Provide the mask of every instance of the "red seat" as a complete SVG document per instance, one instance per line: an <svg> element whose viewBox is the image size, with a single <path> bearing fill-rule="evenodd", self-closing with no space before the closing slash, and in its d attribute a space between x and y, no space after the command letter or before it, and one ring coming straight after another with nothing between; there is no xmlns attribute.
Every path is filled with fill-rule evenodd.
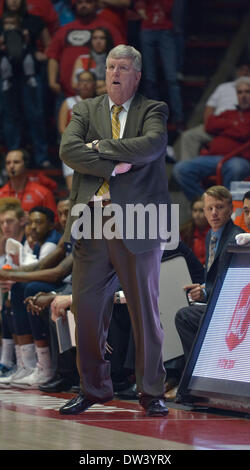
<svg viewBox="0 0 250 470"><path fill-rule="evenodd" d="M223 158L218 164L216 170L216 184L218 185L222 185L222 167L225 162L229 160L233 157L235 156L239 156L243 150L246 150L249 146L250 148L250 140L236 148L234 151L232 151L223 157ZM250 175L243 180L250 181ZM246 158L244 159L250 160L250 158L241 156L241 158Z"/></svg>
<svg viewBox="0 0 250 470"><path fill-rule="evenodd" d="M223 185L222 170L222 168L225 162L229 160L235 156L239 156L243 150L246 150L249 146L250 148L250 140L249 140L224 156L217 165L216 170L216 174L212 175L205 179L203 183L206 188L212 185ZM243 180L246 181L250 181L250 176L248 176ZM250 160L250 157L245 157L241 156L241 158L246 158L244 159Z"/></svg>

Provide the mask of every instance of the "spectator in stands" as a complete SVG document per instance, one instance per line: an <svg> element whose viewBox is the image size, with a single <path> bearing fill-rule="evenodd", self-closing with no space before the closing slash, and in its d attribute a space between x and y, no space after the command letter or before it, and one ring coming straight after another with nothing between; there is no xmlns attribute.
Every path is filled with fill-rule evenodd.
<svg viewBox="0 0 250 470"><path fill-rule="evenodd" d="M11 289L11 307L13 318L13 332L16 336L19 347L19 362L17 371L11 378L16 386L36 388L40 382L46 382L53 374L51 367L51 363L48 339L48 326L41 317L29 317L27 310L24 304L24 299L30 295L33 295L41 290L49 291L57 287L57 282L48 283L34 282L33 276L33 282L27 283L15 282ZM54 229L54 213L50 209L42 207L34 207L29 213L29 219L32 236L36 243L34 252L40 260L54 250L60 238L60 234ZM23 378L29 376L25 382Z"/></svg>
<svg viewBox="0 0 250 470"><path fill-rule="evenodd" d="M191 202L191 219L183 225L180 229L180 233L182 241L190 248L202 264L203 266L205 263L205 240L209 227L207 220L204 214L202 198L198 198Z"/></svg>
<svg viewBox="0 0 250 470"><path fill-rule="evenodd" d="M84 99L94 97L96 93L96 79L94 73L88 70L86 71L80 70L76 76L76 83L75 87L77 94L71 97L66 98L63 102L60 108L58 119L58 128L60 135L63 133L69 122L71 118L74 105Z"/></svg>
<svg viewBox="0 0 250 470"><path fill-rule="evenodd" d="M53 5L57 13L59 20L59 26L63 26L68 23L73 21L75 19L75 15L73 10L72 7L72 0L53 0Z"/></svg>
<svg viewBox="0 0 250 470"><path fill-rule="evenodd" d="M23 149L9 151L5 158L5 167L9 180L0 190L0 197L13 197L19 199L22 207L25 211L29 211L32 207L39 206L49 207L56 215L56 205L54 197L51 191L45 187L35 182L30 181L28 174L28 168L30 164L30 157L27 151Z"/></svg>
<svg viewBox="0 0 250 470"><path fill-rule="evenodd" d="M205 270L206 272L205 285L195 284L185 287L192 302L199 302L199 304L186 307L179 310L176 315L176 326L182 342L185 358L187 360L201 320L205 314L206 308L206 304L209 300L216 278L223 270L225 265L226 257L231 255L227 253L227 246L235 241L235 235L243 232L243 230L234 224L231 219L233 209L231 193L225 187L219 186L214 186L205 191L203 198L205 215L211 228L207 235L206 244L206 263Z"/></svg>
<svg viewBox="0 0 250 470"><path fill-rule="evenodd" d="M205 107L203 119L203 123L185 131L181 134L180 149L180 160L190 160L198 155L202 147L203 146L208 144L212 139L213 135L207 132L205 128L208 117L212 114L217 116L227 110L237 109L238 99L235 87L235 81L242 76L250 76L250 61L244 59L237 64L235 72L236 77L235 80L223 83L218 85L207 101Z"/></svg>
<svg viewBox="0 0 250 470"><path fill-rule="evenodd" d="M177 76L178 80L183 80L183 74L185 53L186 31L187 8L189 7L187 0L174 0L172 11L173 30L174 34L177 62Z"/></svg>
<svg viewBox="0 0 250 470"><path fill-rule="evenodd" d="M81 71L76 75L77 82L76 89L78 93L74 96L66 98L63 102L60 108L58 118L58 130L61 136L70 121L73 109L73 106L83 99L94 97L96 93L96 79L94 74L90 71ZM68 190L71 190L72 180L73 174L73 170L69 167L63 162L62 165L63 174L65 179Z"/></svg>
<svg viewBox="0 0 250 470"><path fill-rule="evenodd" d="M139 50L141 49L140 42L140 32L142 20L142 18L136 10L135 7L135 0L132 0L130 6L127 10L127 36L128 44L134 47Z"/></svg>
<svg viewBox="0 0 250 470"><path fill-rule="evenodd" d="M122 43L127 43L127 11L131 3L131 0L98 0L98 7L97 14L101 21L112 25L121 32ZM75 8L76 0L55 0L54 3L55 8L58 13L61 26L67 24L75 19Z"/></svg>
<svg viewBox="0 0 250 470"><path fill-rule="evenodd" d="M113 24L122 34L122 41L125 45L127 42L127 16L128 8L131 6L132 2L131 0L99 0L98 4L99 4L100 9L98 12L98 14L101 19Z"/></svg>
<svg viewBox="0 0 250 470"><path fill-rule="evenodd" d="M96 80L96 94L98 95L106 93L106 85L105 81L106 73L106 59L108 52L112 49L113 45L113 41L111 36L108 30L100 27L93 30L91 34L90 51L88 54L84 54L78 57L75 62L73 69L72 78L72 87L77 90L78 83L77 76L81 71L85 71L89 70L95 74Z"/></svg>
<svg viewBox="0 0 250 470"><path fill-rule="evenodd" d="M216 173L217 164L221 161L224 156L235 150L235 156L224 163L222 169L223 185L229 189L231 181L240 181L250 176L250 145L245 149L238 152L237 149L243 144L249 142L250 138L250 77L240 77L235 83L236 90L239 103L237 109L226 111L217 116L212 114L207 118L206 125L206 130L214 136L207 148L203 150L199 156L189 161L185 161L179 162L174 166L173 173L176 179L187 198L191 201L195 198L203 194L202 180Z"/></svg>
<svg viewBox="0 0 250 470"><path fill-rule="evenodd" d="M244 222L248 232L250 232L250 191L249 191L245 193L243 199L243 204Z"/></svg>
<svg viewBox="0 0 250 470"><path fill-rule="evenodd" d="M15 12L10 11L5 13L2 18L2 25L3 33L0 39L0 48L1 52L0 57L0 72L2 80L2 90L5 91L11 88L13 76L15 72L15 67L16 61L20 61L23 73L28 84L33 85L36 83L35 59L33 52L29 45L29 39L27 36L27 30L22 30L20 18ZM13 34L16 41L12 40Z"/></svg>
<svg viewBox="0 0 250 470"><path fill-rule="evenodd" d="M183 114L181 94L177 78L177 62L175 42L173 31L173 25L171 15L174 0L157 0L153 2L149 0L136 0L135 5L136 10L142 16L141 33L141 46L144 70L144 81L145 93L148 98L155 99L162 99L159 93L160 88L159 79L157 75L158 67L157 59L159 54L165 80L167 81L168 96L170 107L170 115L179 127L182 128L184 119Z"/></svg>
<svg viewBox="0 0 250 470"><path fill-rule="evenodd" d="M50 35L46 26L38 16L28 14L27 12L25 0L5 0L4 5L4 13L11 12L17 14L20 18L21 29L25 31L25 37L29 45L29 51L32 51L35 59L35 74L32 75L32 79L23 72L23 65L18 53L18 45L21 52L23 38L15 33L18 31L9 31L8 37L5 37L1 45L5 46L5 55L13 55L13 49L16 57L15 64L12 60L13 73L8 82L8 87L2 91L3 107L4 131L5 139L8 150L14 150L20 147L24 128L24 117L25 117L30 133L34 151L35 164L41 168L49 166L47 139L43 102L42 84L37 69L37 64L41 61L46 61L46 56L42 51L38 51L37 46L38 38L42 41L44 48L48 47L50 40ZM0 20L0 34L2 35L3 29L2 20Z"/></svg>
<svg viewBox="0 0 250 470"><path fill-rule="evenodd" d="M51 36L53 36L59 26L59 20L58 15L51 0L26 0L28 13L32 15L36 15L38 16L43 20L47 27Z"/></svg>
<svg viewBox="0 0 250 470"><path fill-rule="evenodd" d="M31 15L35 15L39 17L43 20L47 27L49 31L50 35L53 35L58 27L59 27L59 23L58 16L53 4L52 4L51 0L26 0L27 11ZM4 4L4 0L0 0L0 16L2 15L3 11Z"/></svg>
<svg viewBox="0 0 250 470"><path fill-rule="evenodd" d="M75 9L76 19L62 27L56 32L47 51L47 55L49 59L48 66L49 85L56 95L63 93L64 97L75 95L72 87L71 80L74 63L76 59L79 55L89 53L89 48L91 36L91 31L98 27L104 27L109 30L113 39L115 45L122 43L122 36L118 30L111 24L100 18L97 13L98 9L98 4L97 0L76 0L74 5Z"/></svg>

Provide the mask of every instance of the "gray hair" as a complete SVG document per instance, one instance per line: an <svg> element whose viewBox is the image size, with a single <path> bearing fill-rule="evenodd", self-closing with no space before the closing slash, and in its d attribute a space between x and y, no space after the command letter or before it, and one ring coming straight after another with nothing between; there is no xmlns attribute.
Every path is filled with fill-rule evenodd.
<svg viewBox="0 0 250 470"><path fill-rule="evenodd" d="M106 65L108 61L111 58L115 59L128 58L132 60L133 66L136 71L140 72L142 68L142 60L141 53L132 46L121 44L111 49L108 55L106 61Z"/></svg>
<svg viewBox="0 0 250 470"><path fill-rule="evenodd" d="M243 76L241 77L234 81L236 82L234 83L236 90L242 83L243 85L243 83L248 85L249 87L250 85L250 77L248 76Z"/></svg>

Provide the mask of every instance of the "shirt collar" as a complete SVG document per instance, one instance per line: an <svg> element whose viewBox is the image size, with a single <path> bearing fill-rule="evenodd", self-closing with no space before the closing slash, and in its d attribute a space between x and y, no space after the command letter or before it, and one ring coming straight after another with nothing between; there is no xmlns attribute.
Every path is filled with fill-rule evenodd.
<svg viewBox="0 0 250 470"><path fill-rule="evenodd" d="M132 101L134 97L134 94L131 98L124 103L122 105L125 111L128 112ZM111 110L113 105L115 105L115 103L110 99L112 98L108 97L109 99L109 107L111 112Z"/></svg>
<svg viewBox="0 0 250 470"><path fill-rule="evenodd" d="M217 240L219 240L224 229L224 226L220 227L216 232L213 232L211 229L211 236L215 236Z"/></svg>

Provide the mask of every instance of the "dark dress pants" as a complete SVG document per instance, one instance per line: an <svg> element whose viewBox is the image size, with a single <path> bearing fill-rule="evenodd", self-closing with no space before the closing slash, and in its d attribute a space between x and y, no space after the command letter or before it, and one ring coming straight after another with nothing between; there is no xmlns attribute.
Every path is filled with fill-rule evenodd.
<svg viewBox="0 0 250 470"><path fill-rule="evenodd" d="M175 320L176 327L182 343L185 359L187 361L198 331L201 322L206 310L206 304L202 305L192 305L182 308L178 311L176 315Z"/></svg>
<svg viewBox="0 0 250 470"><path fill-rule="evenodd" d="M129 347L131 331L131 323L129 314L128 309L126 303L120 304L115 303L113 307L112 317L110 322L108 336L107 340L108 344L112 349L112 352L106 352L105 358L110 361L112 382L115 383L123 382L130 375L134 372L134 362L131 368L126 368L125 363L127 360L127 356Z"/></svg>
<svg viewBox="0 0 250 470"><path fill-rule="evenodd" d="M159 277L162 252L159 248L143 253L135 255L126 248L122 240L116 239L109 240L97 239L91 240L81 239L75 243L73 252L74 258L72 277L73 285L73 303L71 309L75 315L76 325L77 362L80 378L81 388L87 397L96 401L103 401L113 398L113 387L110 375L110 363L105 358L105 348L113 307L114 294L119 285L121 285L125 295L131 319L135 343L136 355L136 362L135 366L138 391L145 395L158 397L164 395L165 370L162 357L162 349L164 333L160 321L160 316L158 307L159 285Z"/></svg>

